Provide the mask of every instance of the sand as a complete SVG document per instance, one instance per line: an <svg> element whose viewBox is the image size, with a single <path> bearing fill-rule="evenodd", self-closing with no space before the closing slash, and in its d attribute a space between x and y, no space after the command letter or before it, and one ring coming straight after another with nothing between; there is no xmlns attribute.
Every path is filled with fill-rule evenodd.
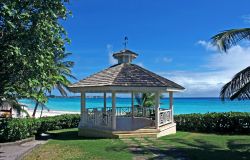
<svg viewBox="0 0 250 160"><path fill-rule="evenodd" d="M53 110L47 111L49 110L43 110L42 115L42 117L46 117L59 115L66 114L80 114L80 110L79 112L69 111L59 111ZM36 114L36 118L40 117L41 113L41 110L37 110ZM30 116L32 115L33 111L33 109L27 109L28 112Z"/></svg>

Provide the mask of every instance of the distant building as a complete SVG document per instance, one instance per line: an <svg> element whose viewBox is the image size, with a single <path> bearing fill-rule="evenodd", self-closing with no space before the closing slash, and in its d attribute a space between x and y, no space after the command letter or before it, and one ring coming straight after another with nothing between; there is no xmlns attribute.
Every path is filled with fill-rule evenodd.
<svg viewBox="0 0 250 160"><path fill-rule="evenodd" d="M26 107L26 106L22 104L18 104L21 106L19 107L14 107L14 104L11 102L4 100L0 105L0 118L8 118L10 117L15 118L22 117L26 116L26 114L21 112L22 109L24 109L25 111Z"/></svg>

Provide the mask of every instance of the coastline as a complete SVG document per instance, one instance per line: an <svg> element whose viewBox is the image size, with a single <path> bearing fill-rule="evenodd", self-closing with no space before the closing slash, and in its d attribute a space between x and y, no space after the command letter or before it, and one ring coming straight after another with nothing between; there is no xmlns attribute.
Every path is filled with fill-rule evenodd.
<svg viewBox="0 0 250 160"><path fill-rule="evenodd" d="M80 114L80 110L79 112L75 111L67 111L51 110L47 111L49 110L43 110L41 118L42 117L48 117L60 115L65 114ZM36 115L35 117L38 118L40 117L41 111L42 110L37 110ZM27 109L27 111L29 114L31 116L33 112L33 109Z"/></svg>

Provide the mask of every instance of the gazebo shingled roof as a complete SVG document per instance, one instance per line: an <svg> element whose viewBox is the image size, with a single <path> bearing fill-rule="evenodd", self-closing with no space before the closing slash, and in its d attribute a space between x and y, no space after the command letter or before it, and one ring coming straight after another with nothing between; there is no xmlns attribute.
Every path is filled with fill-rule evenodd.
<svg viewBox="0 0 250 160"><path fill-rule="evenodd" d="M165 87L179 90L183 90L185 88L178 84L165 78L145 69L135 64L127 63L119 63L117 64L112 66L99 72L88 77L80 81L69 86L70 90L75 91L73 90L77 88L88 87L97 87L107 86L134 87ZM129 53L135 54L134 52L127 50L120 52L123 53L127 51ZM116 55L120 53L118 53L113 54Z"/></svg>

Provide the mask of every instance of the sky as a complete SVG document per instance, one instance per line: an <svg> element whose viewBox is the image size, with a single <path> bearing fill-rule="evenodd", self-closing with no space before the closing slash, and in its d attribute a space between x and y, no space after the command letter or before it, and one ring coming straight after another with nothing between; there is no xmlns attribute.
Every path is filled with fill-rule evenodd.
<svg viewBox="0 0 250 160"><path fill-rule="evenodd" d="M184 86L187 89L182 93L177 94L177 96L184 97L218 97L221 87L232 78L234 74L248 66L250 63L250 42L244 42L230 49L227 54L219 52L216 47L211 45L211 37L220 32L228 29L250 27L250 2L245 0L191 0L187 1L181 0L80 0L72 0L66 7L72 11L72 15L67 20L62 22L71 40L71 44L67 45L67 51L73 53L69 59L75 62L72 72L79 80L108 67L116 63L112 57L112 53L120 50L124 48L123 43L125 35L128 37L128 49L140 54L133 62L168 79L176 82ZM53 94L59 94L55 90Z"/></svg>

